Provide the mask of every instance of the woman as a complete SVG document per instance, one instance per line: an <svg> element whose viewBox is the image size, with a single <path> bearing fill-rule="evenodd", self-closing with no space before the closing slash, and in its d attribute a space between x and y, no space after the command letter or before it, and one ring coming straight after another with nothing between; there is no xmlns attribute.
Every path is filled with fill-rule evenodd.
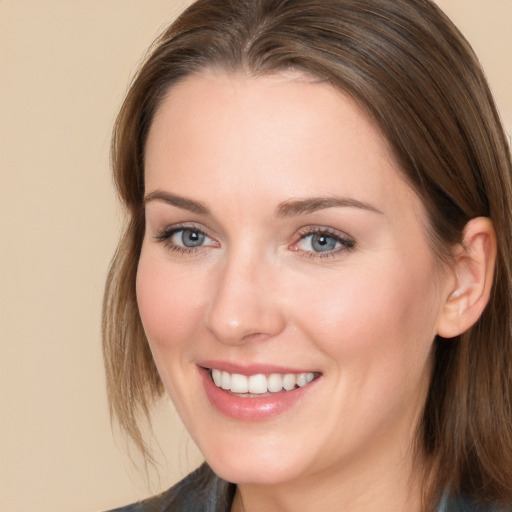
<svg viewBox="0 0 512 512"><path fill-rule="evenodd" d="M119 510L209 510L254 511L293 510L398 511L505 510L512 500L512 467L511 282L512 198L510 153L485 78L467 41L430 0L199 0L160 37L134 81L118 118L113 141L113 176L130 217L108 278L104 309L104 349L112 412L140 449L146 449L136 420L166 390L207 463L163 496Z"/></svg>

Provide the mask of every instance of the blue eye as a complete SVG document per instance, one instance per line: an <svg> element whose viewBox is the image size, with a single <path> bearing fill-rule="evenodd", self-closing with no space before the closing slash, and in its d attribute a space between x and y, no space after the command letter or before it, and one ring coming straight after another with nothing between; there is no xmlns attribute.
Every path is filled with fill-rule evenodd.
<svg viewBox="0 0 512 512"><path fill-rule="evenodd" d="M218 247L218 243L207 235L200 229L193 227L180 227L178 226L167 229L155 237L157 241L164 243L166 248L181 253L192 253L204 247Z"/></svg>
<svg viewBox="0 0 512 512"><path fill-rule="evenodd" d="M333 237L322 233L317 233L308 236L302 240L311 239L307 242L315 252L324 252L331 251L337 248L341 245L339 241Z"/></svg>
<svg viewBox="0 0 512 512"><path fill-rule="evenodd" d="M185 229L180 229L175 231L169 239L170 242L175 245L184 247L191 248L202 246L205 240L209 238L205 234L200 231L196 229L187 228Z"/></svg>
<svg viewBox="0 0 512 512"><path fill-rule="evenodd" d="M313 254L316 253L336 253L345 249L350 249L354 247L355 243L353 240L327 231L318 230L318 231L309 232L301 236L300 240L294 247L298 250Z"/></svg>

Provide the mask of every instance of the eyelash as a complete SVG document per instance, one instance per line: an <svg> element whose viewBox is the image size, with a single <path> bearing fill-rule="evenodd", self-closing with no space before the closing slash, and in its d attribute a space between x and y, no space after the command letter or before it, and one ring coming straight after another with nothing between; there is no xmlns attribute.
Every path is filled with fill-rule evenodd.
<svg viewBox="0 0 512 512"><path fill-rule="evenodd" d="M180 246L175 244L171 242L171 238L176 234L182 231L189 230L214 240L206 234L203 230L194 225L179 225L164 229L161 233L154 236L157 242L163 243L166 248L172 251L176 252L180 254L195 254L202 246L194 247L190 247Z"/></svg>
<svg viewBox="0 0 512 512"><path fill-rule="evenodd" d="M303 256L316 259L321 258L321 259L339 256L340 253L347 251L351 251L355 248L356 244L354 239L345 234L327 227L305 227L299 233L299 240L291 245L292 250L299 252ZM340 247L335 249L323 252L307 251L297 247L299 243L308 237L317 234L326 235L329 238L331 238L340 243Z"/></svg>
<svg viewBox="0 0 512 512"><path fill-rule="evenodd" d="M298 233L299 239L290 245L290 250L296 251L303 256L316 259L334 257L345 251L350 251L354 249L356 244L355 240L347 235L333 229L324 227L305 227ZM170 241L173 236L181 231L189 230L197 233L216 241L196 225L178 225L166 229L153 237L158 242L163 243L166 248L180 254L195 254L204 246L190 247L186 247L174 244ZM318 234L324 235L335 240L335 242L341 244L338 248L324 252L303 250L298 247L300 242L313 235Z"/></svg>

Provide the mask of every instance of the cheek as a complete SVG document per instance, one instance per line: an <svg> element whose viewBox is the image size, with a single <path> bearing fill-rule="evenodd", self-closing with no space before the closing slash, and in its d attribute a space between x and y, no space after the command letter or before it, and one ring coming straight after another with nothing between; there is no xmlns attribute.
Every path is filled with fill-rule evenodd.
<svg viewBox="0 0 512 512"><path fill-rule="evenodd" d="M403 365L424 364L434 338L438 309L436 292L432 284L434 276L430 263L414 261L413 265L395 259L394 262L371 267L367 265L358 270L353 268L348 273L340 272L334 280L331 276L306 285L312 293L297 308L301 328L309 333L310 338L340 366L346 367L349 362L360 363L368 370L378 371L379 366L384 373Z"/></svg>
<svg viewBox="0 0 512 512"><path fill-rule="evenodd" d="M199 279L195 278L193 273L178 273L162 258L143 249L138 267L136 285L137 301L143 325L152 351L156 360L160 351L171 351L181 345L185 340L190 339L194 331L200 323L199 318L202 306L200 301L203 295Z"/></svg>
<svg viewBox="0 0 512 512"><path fill-rule="evenodd" d="M353 436L358 439L402 417L405 426L414 424L424 402L431 373L431 349L434 337L435 314L428 274L406 274L413 277L398 279L404 269L398 267L387 267L388 273L383 273L352 275L336 286L325 283L321 289L324 297L324 301L310 299L304 307L304 320L301 328L306 331L318 350L327 356L326 377L332 376L332 408L329 413L332 425L343 425L342 431L347 438ZM339 428L335 427L331 435L335 436Z"/></svg>

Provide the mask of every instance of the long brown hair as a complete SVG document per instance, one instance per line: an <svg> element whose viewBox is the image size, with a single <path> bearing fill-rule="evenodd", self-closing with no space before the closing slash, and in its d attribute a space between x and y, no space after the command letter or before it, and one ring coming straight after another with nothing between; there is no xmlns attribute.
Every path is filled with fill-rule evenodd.
<svg viewBox="0 0 512 512"><path fill-rule="evenodd" d="M436 339L434 371L418 435L418 447L430 462L425 479L425 496L429 503L447 486L481 500L512 501L512 195L510 151L487 82L469 43L431 0L199 0L193 4L159 37L132 84L116 122L112 147L112 160L115 183L129 218L108 276L103 311L104 352L111 411L142 452L147 450L137 422L142 417L149 418L151 402L164 392L143 331L135 296L135 278L144 230L144 147L153 116L168 89L184 78L207 68L246 72L254 77L297 68L349 93L372 118L385 135L407 181L423 201L429 217L429 239L439 259L446 259L452 246L461 242L465 223L477 216L491 217L497 235L498 251L493 288L488 306L475 326L455 340Z"/></svg>

